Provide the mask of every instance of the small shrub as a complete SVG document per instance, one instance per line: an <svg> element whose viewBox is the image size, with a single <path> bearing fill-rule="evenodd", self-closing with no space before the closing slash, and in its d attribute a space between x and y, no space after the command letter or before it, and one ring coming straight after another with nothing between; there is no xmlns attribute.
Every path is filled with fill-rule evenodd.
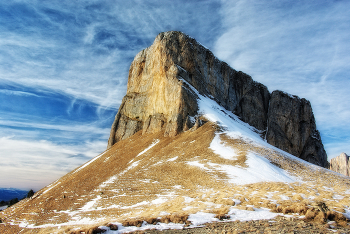
<svg viewBox="0 0 350 234"><path fill-rule="evenodd" d="M108 223L110 224L105 225L111 229L109 230L118 230L118 226L116 224Z"/></svg>
<svg viewBox="0 0 350 234"><path fill-rule="evenodd" d="M148 223L149 224L155 224L161 220L156 219L158 218L154 218L150 217L152 218L144 218L144 221Z"/></svg>
<svg viewBox="0 0 350 234"><path fill-rule="evenodd" d="M107 231L103 229L101 229L97 226L96 226L94 227L93 227L85 229L74 231L69 232L69 234L79 234L83 233L88 234L101 234Z"/></svg>
<svg viewBox="0 0 350 234"><path fill-rule="evenodd" d="M305 203L296 203L298 204L294 204L293 207L294 212L292 213L298 213L302 215L305 215L308 209Z"/></svg>
<svg viewBox="0 0 350 234"><path fill-rule="evenodd" d="M346 223L347 219L342 213L339 213L335 211L330 211L332 212L332 216L334 216L333 220L337 222L338 223L345 221Z"/></svg>
<svg viewBox="0 0 350 234"><path fill-rule="evenodd" d="M34 191L31 189L27 194L27 198L31 198L34 194Z"/></svg>
<svg viewBox="0 0 350 234"><path fill-rule="evenodd" d="M275 211L277 207L277 205L273 203L269 203L265 206L268 206L266 207L272 210L270 211Z"/></svg>
<svg viewBox="0 0 350 234"><path fill-rule="evenodd" d="M11 199L9 202L9 206L11 206L19 202L18 198L14 198L15 199Z"/></svg>
<svg viewBox="0 0 350 234"><path fill-rule="evenodd" d="M168 215L161 217L160 222L165 223L167 224L171 222L175 223L179 223L182 224L186 222L188 218L188 215L184 214L171 214L173 215Z"/></svg>
<svg viewBox="0 0 350 234"><path fill-rule="evenodd" d="M188 215L180 214L175 214L170 216L170 221L174 223L185 223L187 220L188 219Z"/></svg>
<svg viewBox="0 0 350 234"><path fill-rule="evenodd" d="M231 217L229 215L225 214L218 214L214 217L220 220L228 219Z"/></svg>
<svg viewBox="0 0 350 234"><path fill-rule="evenodd" d="M348 227L348 225L346 221L339 221L338 224L339 225L343 227Z"/></svg>
<svg viewBox="0 0 350 234"><path fill-rule="evenodd" d="M170 220L170 216L168 215L166 216L161 217L160 222L162 223L166 223L167 224L171 222Z"/></svg>
<svg viewBox="0 0 350 234"><path fill-rule="evenodd" d="M327 217L329 220L334 221L335 217L335 213L337 212L331 211L327 211Z"/></svg>
<svg viewBox="0 0 350 234"><path fill-rule="evenodd" d="M316 216L317 215L316 211L313 210L315 209L311 209L307 210L307 211L305 215L306 220L310 220L309 221L313 220Z"/></svg>
<svg viewBox="0 0 350 234"><path fill-rule="evenodd" d="M345 213L346 212L343 208L339 208L337 207L333 209L341 213Z"/></svg>
<svg viewBox="0 0 350 234"><path fill-rule="evenodd" d="M126 220L122 222L122 224L124 227L131 226L141 227L143 222L143 220L141 219L135 219L131 220Z"/></svg>
<svg viewBox="0 0 350 234"><path fill-rule="evenodd" d="M323 212L318 212L318 213L314 219L314 221L321 224L325 224L327 220L326 214Z"/></svg>
<svg viewBox="0 0 350 234"><path fill-rule="evenodd" d="M228 199L223 199L223 203L224 205L235 206L235 201Z"/></svg>
<svg viewBox="0 0 350 234"><path fill-rule="evenodd" d="M303 200L303 198L300 194L297 194L293 195L292 199L294 200L301 201Z"/></svg>

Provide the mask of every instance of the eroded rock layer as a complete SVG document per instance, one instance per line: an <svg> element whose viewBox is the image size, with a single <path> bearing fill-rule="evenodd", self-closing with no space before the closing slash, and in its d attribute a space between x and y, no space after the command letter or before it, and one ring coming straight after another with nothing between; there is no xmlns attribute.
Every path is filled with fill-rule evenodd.
<svg viewBox="0 0 350 234"><path fill-rule="evenodd" d="M108 144L108 148L119 141L125 139L141 130L143 134L158 132L164 128L166 136L174 136L193 127L198 116L197 95L191 91L184 80L194 87L202 95L210 97L222 106L236 114L245 122L259 130L269 143L294 155L321 166L327 167L327 157L319 133L316 128L315 121L310 104L307 100L289 96L279 91L275 91L271 95L266 86L253 80L250 76L240 71L236 71L223 62L217 59L213 54L194 39L180 32L171 31L159 34L151 46L137 54L130 67L128 81L127 92L119 109L112 127Z"/></svg>

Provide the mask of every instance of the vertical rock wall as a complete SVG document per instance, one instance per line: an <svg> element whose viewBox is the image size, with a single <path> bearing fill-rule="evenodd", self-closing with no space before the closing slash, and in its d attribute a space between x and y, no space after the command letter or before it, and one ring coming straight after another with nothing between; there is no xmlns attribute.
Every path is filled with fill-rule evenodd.
<svg viewBox="0 0 350 234"><path fill-rule="evenodd" d="M276 91L271 94L263 84L254 81L249 75L231 68L226 63L219 60L207 49L190 37L180 32L171 31L159 34L151 46L137 54L130 67L128 81L127 92L119 109L112 127L108 145L108 149L116 142L124 139L141 130L144 134L164 130L166 136L174 136L184 130L191 128L194 124L192 117L197 115L198 108L195 94L188 89L182 79L186 80L203 95L211 97L222 106L236 114L244 121L262 132L269 143L309 162L325 167L327 163L327 157L319 134L317 130L310 103L304 99L289 96L280 91Z"/></svg>
<svg viewBox="0 0 350 234"><path fill-rule="evenodd" d="M327 166L327 156L322 143L320 135L316 128L316 125L310 102L305 99L301 99L296 96L290 95L281 91L274 91L271 95L270 103L268 111L268 120L266 138L268 143L294 155L311 163L325 167Z"/></svg>

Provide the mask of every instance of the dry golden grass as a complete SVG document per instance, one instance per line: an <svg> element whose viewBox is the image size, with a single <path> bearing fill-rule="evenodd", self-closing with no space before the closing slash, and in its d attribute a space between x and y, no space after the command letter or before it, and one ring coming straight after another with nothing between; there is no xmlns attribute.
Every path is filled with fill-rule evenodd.
<svg viewBox="0 0 350 234"><path fill-rule="evenodd" d="M188 131L172 138L164 136L162 132L142 135L140 131L128 139L119 142L92 163L83 168L72 171L48 187L36 193L32 199L27 199L0 213L6 223L13 222L18 224L25 219L30 224L40 225L49 223L56 224L68 222L75 215L69 211L79 211L78 216L91 219L95 226L87 227L92 229L99 225L117 221L127 225L140 225L141 220L150 223L159 222L158 218L165 222L186 222L188 215L201 211L215 213L219 219L225 219L230 208L247 209L252 211L256 208L267 208L280 213L291 214L296 213L307 216L310 220L321 222L324 218L319 212L311 210L312 203L323 201L331 212L342 211L350 205L350 196L347 192L350 186L350 180L327 170L316 167L312 168L296 160L287 158L276 151L246 142L242 139L232 139L220 131L215 124L209 122L195 131ZM214 168L211 163L223 165L237 166L243 168L247 167L246 161L248 152L253 152L270 160L272 164L286 170L289 174L299 178L301 182L288 183L276 182L263 182L245 185L236 185L228 182L228 177L225 173ZM237 157L232 160L225 159L215 154L209 147L212 140L218 132L222 143L234 149ZM64 227L59 230L54 227L41 229L27 229L22 233L34 233L38 231L45 233L66 233L73 231L73 227ZM334 217L338 223L347 222L335 213L326 213L327 217ZM156 138L160 141L146 152L139 155L144 149L150 146ZM94 199L95 203L85 210L81 209ZM207 169L192 165L193 161ZM170 213L170 216L160 216L162 212ZM74 226L83 229L78 225Z"/></svg>

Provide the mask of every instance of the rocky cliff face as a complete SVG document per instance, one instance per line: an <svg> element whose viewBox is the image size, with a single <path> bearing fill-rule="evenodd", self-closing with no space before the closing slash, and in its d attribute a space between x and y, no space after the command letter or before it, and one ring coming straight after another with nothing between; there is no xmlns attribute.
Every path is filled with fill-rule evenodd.
<svg viewBox="0 0 350 234"><path fill-rule="evenodd" d="M327 156L322 143L320 135L316 128L316 125L310 102L305 99L300 99L299 97L290 95L281 91L274 91L271 95L270 103L268 111L268 120L266 138L267 142L279 148L311 163L325 167L327 167Z"/></svg>
<svg viewBox="0 0 350 234"><path fill-rule="evenodd" d="M332 170L347 176L350 176L350 159L348 155L344 153L341 153L340 155L336 157L331 159L330 162L330 170Z"/></svg>
<svg viewBox="0 0 350 234"><path fill-rule="evenodd" d="M180 32L171 31L159 34L151 46L137 54L131 65L129 72L127 92L119 109L112 127L108 144L108 148L117 142L126 138L141 130L143 134L164 130L165 136L174 136L193 127L198 127L199 121L195 124L198 114L197 97L186 84L185 80L203 95L211 97L222 106L236 114L245 122L253 126L265 136L268 142L288 152L318 165L326 167L327 163L326 156L315 122L310 103L304 99L289 96L280 91L276 91L270 94L266 86L253 80L249 75L231 68L226 63L219 60L207 49L190 37Z"/></svg>

